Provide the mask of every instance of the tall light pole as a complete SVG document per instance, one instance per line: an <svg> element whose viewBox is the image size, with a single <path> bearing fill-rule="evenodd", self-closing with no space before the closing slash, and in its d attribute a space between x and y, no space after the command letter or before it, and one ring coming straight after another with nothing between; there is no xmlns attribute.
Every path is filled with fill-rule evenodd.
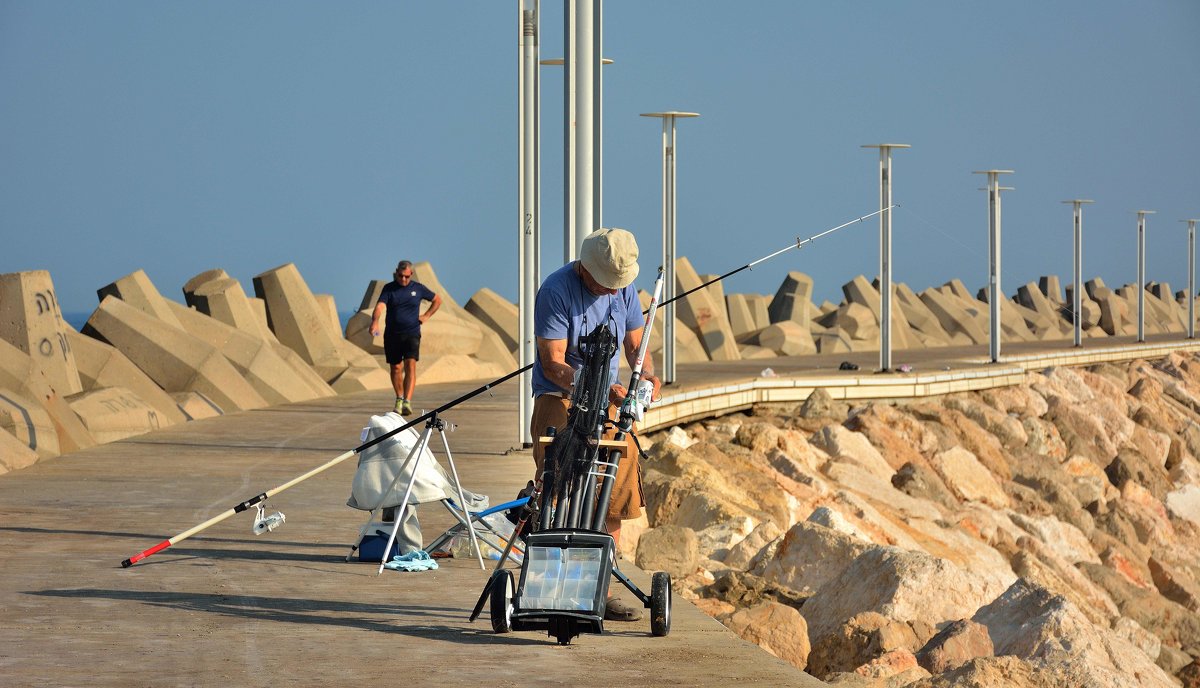
<svg viewBox="0 0 1200 688"><path fill-rule="evenodd" d="M880 214L880 242L879 269L881 298L880 325L880 370L885 372L891 370L891 307L893 291L892 282L891 238L892 230L892 213L888 210ZM896 148L904 149L912 147L907 144L868 144L860 147L879 149L880 159L879 165L880 183L880 209L890 209L892 205L891 180L891 149Z"/></svg>
<svg viewBox="0 0 1200 688"><path fill-rule="evenodd" d="M540 19L540 0L518 0L519 34L518 101L518 162L519 248L518 265L520 276L518 305L519 317L519 364L523 368L533 363L535 355L533 316L535 295L540 281L540 89L538 54L538 30ZM522 373L518 398L518 436L524 447L532 446L530 427L532 417L531 372Z"/></svg>
<svg viewBox="0 0 1200 688"><path fill-rule="evenodd" d="M1157 212L1152 210L1137 210L1138 220L1137 229L1138 249L1137 254L1138 258L1137 279L1137 342L1145 342L1144 294L1145 290L1145 216Z"/></svg>
<svg viewBox="0 0 1200 688"><path fill-rule="evenodd" d="M577 247L588 232L577 234L574 227L575 207L575 134L573 125L574 115L569 113L565 118L564 147L564 212L563 265L572 261L577 257ZM602 227L601 206L602 178L602 151L598 134L592 150L597 172L594 179L594 206L593 229ZM564 66L567 61L563 58L550 58L541 60L540 64L550 66ZM571 78L569 70L564 70L564 89L569 91ZM566 112L573 113L574 108L574 99L567 97L565 104ZM601 61L602 66L613 64L614 60L604 57ZM568 7L568 15L572 10ZM596 81L603 81L597 77Z"/></svg>
<svg viewBox="0 0 1200 688"><path fill-rule="evenodd" d="M989 300L990 320L989 347L991 362L998 363L1000 354L1001 304L1004 297L1001 285L1001 214L1000 187L998 179L999 174L1013 174L1012 170L993 169L972 172L976 174L984 174L988 175L989 223Z"/></svg>
<svg viewBox="0 0 1200 688"><path fill-rule="evenodd" d="M640 116L661 118L663 122L662 143L662 228L662 249L664 276L664 288L663 301L669 301L676 292L675 264L676 254L676 166L677 156L676 119L698 117L699 113L674 111L642 113ZM675 339L675 303L668 303L664 308L663 368L660 374L665 385L676 381Z"/></svg>
<svg viewBox="0 0 1200 688"><path fill-rule="evenodd" d="M1188 305L1188 339L1195 339L1195 269L1195 234L1197 219L1180 220L1188 224L1188 289L1187 293Z"/></svg>
<svg viewBox="0 0 1200 688"><path fill-rule="evenodd" d="M1073 204L1073 237L1074 243L1073 268L1072 315L1074 327L1074 347L1081 347L1082 317L1081 313L1082 299L1082 205L1095 202L1087 199L1073 199L1061 202Z"/></svg>

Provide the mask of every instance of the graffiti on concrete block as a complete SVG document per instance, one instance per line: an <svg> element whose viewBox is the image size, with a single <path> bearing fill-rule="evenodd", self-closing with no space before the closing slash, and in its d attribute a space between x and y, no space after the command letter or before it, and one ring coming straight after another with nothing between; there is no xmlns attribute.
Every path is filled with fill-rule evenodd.
<svg viewBox="0 0 1200 688"><path fill-rule="evenodd" d="M124 396L118 396L99 400L101 404L109 411L115 413L127 410L140 410L144 407L134 400Z"/></svg>
<svg viewBox="0 0 1200 688"><path fill-rule="evenodd" d="M38 315L49 313L53 315L58 315L58 306L54 294L52 290L45 290L34 293L35 304L38 310Z"/></svg>

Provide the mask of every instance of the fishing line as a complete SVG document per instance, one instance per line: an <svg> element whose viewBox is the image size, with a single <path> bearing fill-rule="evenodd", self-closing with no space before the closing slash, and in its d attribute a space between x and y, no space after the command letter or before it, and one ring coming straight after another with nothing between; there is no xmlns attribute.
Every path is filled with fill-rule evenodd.
<svg viewBox="0 0 1200 688"><path fill-rule="evenodd" d="M127 568L140 561L206 529L234 515L258 506L269 498L350 458L424 421L436 424L438 415L532 369L534 364L530 363L467 393L394 429L356 447L305 473L268 491L259 494L209 519L122 561L120 566ZM659 304L653 304L643 314L650 312L653 308L664 306L719 281L771 259L793 249L797 249L844 228L898 207L897 203L822 231L805 239L797 237L795 242L783 248L721 275Z"/></svg>

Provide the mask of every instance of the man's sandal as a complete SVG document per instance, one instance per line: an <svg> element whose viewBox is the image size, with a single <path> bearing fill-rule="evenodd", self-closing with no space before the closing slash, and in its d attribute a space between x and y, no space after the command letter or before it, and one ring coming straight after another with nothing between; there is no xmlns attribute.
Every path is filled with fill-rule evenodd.
<svg viewBox="0 0 1200 688"><path fill-rule="evenodd" d="M604 618L609 621L621 621L628 622L637 621L641 619L643 615L642 609L631 605L620 598L616 597L612 597L607 601Z"/></svg>

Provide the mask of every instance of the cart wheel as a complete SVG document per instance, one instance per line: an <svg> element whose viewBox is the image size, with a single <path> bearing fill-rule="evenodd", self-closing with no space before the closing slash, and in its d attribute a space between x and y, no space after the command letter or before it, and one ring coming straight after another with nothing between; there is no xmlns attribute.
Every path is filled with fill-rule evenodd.
<svg viewBox="0 0 1200 688"><path fill-rule="evenodd" d="M671 614L672 598L671 579L669 573L663 572L655 572L652 577L651 600L651 632L653 636L660 637L665 636L669 633L671 625Z"/></svg>
<svg viewBox="0 0 1200 688"><path fill-rule="evenodd" d="M508 570L498 570L493 575L493 579L491 583L490 602L490 613L492 628L497 633L506 633L513 630L512 619L514 586L512 573Z"/></svg>

